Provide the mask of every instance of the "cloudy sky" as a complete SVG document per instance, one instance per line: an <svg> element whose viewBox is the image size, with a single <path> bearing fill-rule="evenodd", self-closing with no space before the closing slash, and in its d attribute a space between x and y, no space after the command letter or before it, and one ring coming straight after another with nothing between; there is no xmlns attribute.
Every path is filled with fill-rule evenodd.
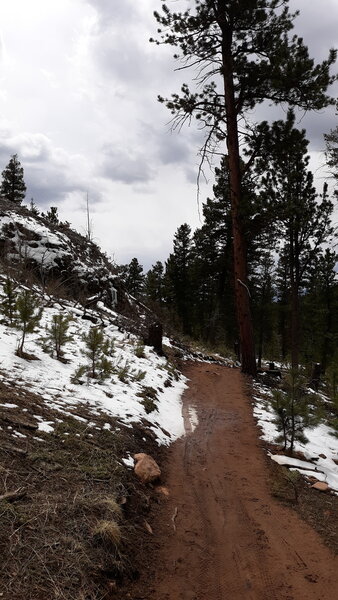
<svg viewBox="0 0 338 600"><path fill-rule="evenodd" d="M149 37L156 34L156 24L152 13L162 5L159 0L21 0L11 0L0 5L1 82L0 89L0 171L5 167L11 154L17 153L24 168L28 203L32 196L41 210L58 205L61 217L83 232L85 228L85 204L88 191L95 240L119 263L129 262L136 255L146 269L158 259L164 260L170 251L174 232L181 223L187 222L194 228L200 224L196 193L196 177L201 134L193 127L185 129L179 134L170 132L168 111L156 101L157 93L167 95L179 89L181 74L175 73L171 49L148 44ZM302 15L297 19L295 31L303 37L318 61L326 57L329 47L338 47L338 0L291 0L291 7L300 9ZM319 178L324 176L323 133L336 126L334 109L302 119L300 126L308 128L314 165ZM207 197L212 180L201 186L201 201ZM189 4L188 0L175 0L175 6Z"/></svg>

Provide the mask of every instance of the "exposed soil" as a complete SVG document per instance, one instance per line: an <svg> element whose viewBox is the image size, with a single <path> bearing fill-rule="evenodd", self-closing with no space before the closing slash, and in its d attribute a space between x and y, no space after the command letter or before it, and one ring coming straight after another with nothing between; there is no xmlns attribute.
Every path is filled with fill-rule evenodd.
<svg viewBox="0 0 338 600"><path fill-rule="evenodd" d="M133 591L125 596L137 600L290 600L330 600L338 596L338 559L325 544L317 532L300 518L296 512L272 497L269 471L253 417L245 380L238 370L214 365L196 363L187 365L185 372L191 381L184 398L184 407L187 435L171 447L168 456L167 471L162 478L170 496L163 495L159 506L155 506L150 522L153 529L151 564ZM197 411L199 423L194 432L191 426L191 415L193 407Z"/></svg>

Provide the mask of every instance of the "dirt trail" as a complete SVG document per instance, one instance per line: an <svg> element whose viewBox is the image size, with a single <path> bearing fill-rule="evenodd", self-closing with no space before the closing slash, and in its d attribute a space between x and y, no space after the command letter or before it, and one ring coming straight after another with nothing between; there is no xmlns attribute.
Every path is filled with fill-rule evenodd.
<svg viewBox="0 0 338 600"><path fill-rule="evenodd" d="M184 398L187 435L173 446L169 456L168 469L165 484L171 493L169 499L161 504L161 508L153 523L154 531L154 581L145 583L141 594L133 597L160 600L330 600L338 597L338 561L323 544L319 536L292 511L271 498L267 481L267 471L253 418L249 399L245 390L245 381L238 370L198 363L187 365L186 374L191 381ZM199 422L195 431L191 432L191 414L195 407Z"/></svg>

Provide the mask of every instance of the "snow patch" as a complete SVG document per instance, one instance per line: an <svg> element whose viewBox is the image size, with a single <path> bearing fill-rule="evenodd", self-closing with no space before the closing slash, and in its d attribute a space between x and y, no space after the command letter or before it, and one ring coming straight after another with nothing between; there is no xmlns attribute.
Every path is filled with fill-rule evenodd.
<svg viewBox="0 0 338 600"><path fill-rule="evenodd" d="M54 430L54 423L50 421L42 421L38 423L38 430L41 431L48 433L52 433Z"/></svg>

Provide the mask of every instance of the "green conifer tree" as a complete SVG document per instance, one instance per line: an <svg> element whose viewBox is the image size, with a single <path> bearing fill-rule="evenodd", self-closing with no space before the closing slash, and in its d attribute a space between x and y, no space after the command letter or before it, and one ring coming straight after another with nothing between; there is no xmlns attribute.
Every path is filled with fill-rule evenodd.
<svg viewBox="0 0 338 600"><path fill-rule="evenodd" d="M18 326L21 330L21 338L18 345L17 352L19 356L23 356L23 352L26 335L34 332L41 319L42 311L38 300L29 290L24 290L17 298L16 306L18 318Z"/></svg>
<svg viewBox="0 0 338 600"><path fill-rule="evenodd" d="M262 198L269 202L274 216L269 227L275 230L277 236L281 241L283 257L286 261L289 290L289 297L291 321L290 328L291 350L291 359L293 370L298 367L299 361L302 329L301 324L300 297L312 262L320 251L322 244L329 242L333 232L331 221L333 206L327 194L327 185L324 186L323 194L319 199L314 185L312 173L308 170L309 158L307 151L308 142L305 136L305 131L294 128L295 118L293 111L289 111L285 121L276 121L270 126L265 122L260 125L258 129L261 138L260 155L255 164L258 185L260 185Z"/></svg>
<svg viewBox="0 0 338 600"><path fill-rule="evenodd" d="M167 288L172 295L171 300L173 304L181 323L183 334L191 335L191 316L190 312L191 302L191 276L190 269L192 262L192 246L191 229L189 225L185 223L178 228L174 236L173 246L174 246L173 252L166 263L166 270Z"/></svg>
<svg viewBox="0 0 338 600"><path fill-rule="evenodd" d="M62 360L64 355L63 346L68 342L72 340L72 336L68 335L69 325L72 319L71 316L60 313L57 315L53 315L51 323L46 326L46 334L43 340L43 347L48 351L59 360Z"/></svg>
<svg viewBox="0 0 338 600"><path fill-rule="evenodd" d="M242 215L242 179L252 163L249 157L245 170L241 168L238 121L257 105L267 100L275 104L283 102L308 110L321 108L333 102L326 94L327 86L336 79L330 75L330 68L336 58L336 51L330 51L329 58L316 66L301 38L289 35L296 14L290 14L286 0L196 0L192 7L182 12L171 11L166 4L162 4L162 13L155 12L155 17L160 26L158 44L167 44L175 47L174 59L181 61L182 70L191 67L193 74L193 91L185 82L181 88L181 93L174 93L169 99L159 98L169 109L174 116L174 126L181 128L185 122L190 123L194 116L207 133L203 151L204 157L218 145L226 140L229 164L235 296L242 353L242 371L255 376L256 370L255 353L250 302L248 291L246 254Z"/></svg>
<svg viewBox="0 0 338 600"><path fill-rule="evenodd" d="M0 193L8 200L20 205L25 197L26 187L24 180L24 171L18 158L17 154L13 154L7 166L2 173L2 181L0 189Z"/></svg>
<svg viewBox="0 0 338 600"><path fill-rule="evenodd" d="M7 277L5 283L3 287L3 294L2 298L0 302L0 310L4 316L4 322L11 327L15 327L17 320L17 312L16 307L17 295L16 290L17 286L11 278Z"/></svg>
<svg viewBox="0 0 338 600"><path fill-rule="evenodd" d="M56 226L59 224L59 220L58 211L57 207L53 206L51 206L49 211L45 215L47 219L52 226Z"/></svg>
<svg viewBox="0 0 338 600"><path fill-rule="evenodd" d="M146 275L144 288L147 300L160 304L163 302L163 286L164 268L162 262L157 261L147 273Z"/></svg>
<svg viewBox="0 0 338 600"><path fill-rule="evenodd" d="M90 328L89 333L82 336L86 346L83 353L87 358L89 362L89 366L87 372L88 376L94 378L106 378L112 371L112 364L108 357L112 355L113 351L112 345L104 335L102 328L95 326Z"/></svg>
<svg viewBox="0 0 338 600"><path fill-rule="evenodd" d="M297 370L291 370L284 384L284 389L274 390L271 404L276 416L275 423L280 434L276 441L283 442L285 450L288 450L293 453L296 440L304 444L308 441L303 429L315 426L318 422L318 416L315 412L311 413L310 406L310 396L305 390L305 384L304 379Z"/></svg>
<svg viewBox="0 0 338 600"><path fill-rule="evenodd" d="M33 198L32 197L29 205L29 209L31 213L35 216L39 216L39 214L40 214L36 204L35 203Z"/></svg>
<svg viewBox="0 0 338 600"><path fill-rule="evenodd" d="M139 262L137 258L133 258L129 264L126 278L125 282L126 288L129 293L136 298L138 298L142 295L144 288L144 280L143 267Z"/></svg>

